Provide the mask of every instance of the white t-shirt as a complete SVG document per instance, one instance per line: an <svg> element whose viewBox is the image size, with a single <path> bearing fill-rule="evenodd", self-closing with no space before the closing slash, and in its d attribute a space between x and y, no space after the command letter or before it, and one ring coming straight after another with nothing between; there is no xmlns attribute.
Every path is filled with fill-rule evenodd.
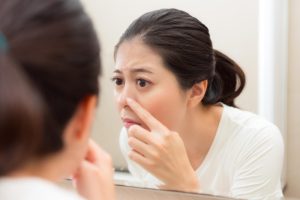
<svg viewBox="0 0 300 200"><path fill-rule="evenodd" d="M273 200L282 198L281 180L281 176L284 154L284 146L282 137L280 131L275 125L252 113L235 108L222 104L224 108L216 135L207 155L201 165L196 171L201 188L199 192L209 194L246 199L258 199L256 200L268 199ZM141 180L141 185L145 187L155 187L161 183L157 178L153 176L136 163L129 159L128 154L130 150L127 133L125 128L122 128L120 136L120 144L121 150L127 162L129 170L133 176Z"/></svg>
<svg viewBox="0 0 300 200"><path fill-rule="evenodd" d="M3 200L85 200L79 196L79 195L75 193L62 188L58 186L53 183L43 179L30 177L31 178L0 178L0 199Z"/></svg>

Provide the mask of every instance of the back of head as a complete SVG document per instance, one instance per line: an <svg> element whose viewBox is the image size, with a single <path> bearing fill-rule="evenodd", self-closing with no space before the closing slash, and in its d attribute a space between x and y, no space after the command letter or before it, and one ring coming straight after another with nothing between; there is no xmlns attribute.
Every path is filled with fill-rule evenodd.
<svg viewBox="0 0 300 200"><path fill-rule="evenodd" d="M78 0L52 0L48 1L34 0L0 0L0 31L5 35L8 45L8 49L5 54L2 54L1 59L9 59L13 62L1 62L1 65L6 65L5 68L19 68L30 83L43 103L43 119L41 141L33 154L36 156L42 156L56 152L63 148L62 134L67 124L73 115L78 105L85 97L98 94L99 90L98 78L101 71L99 43L91 21ZM7 71L1 72L3 77Z"/></svg>
<svg viewBox="0 0 300 200"><path fill-rule="evenodd" d="M182 89L190 89L194 84L208 79L208 87L202 104L209 105L221 102L231 106L235 106L234 99L240 94L244 87L245 83L245 76L241 68L232 60L220 52L213 49L208 28L196 18L183 11L175 9L160 9L144 14L134 21L131 24L121 37L119 42L116 46L115 53L123 41L132 39L138 37L147 45L158 53L162 58L166 66L176 77Z"/></svg>
<svg viewBox="0 0 300 200"><path fill-rule="evenodd" d="M29 81L19 67L11 60L9 56L4 56L0 51L0 126L0 176L4 175L30 160L33 152L34 152L41 141L42 122L43 122L42 116L43 110L42 102L36 92L31 86Z"/></svg>

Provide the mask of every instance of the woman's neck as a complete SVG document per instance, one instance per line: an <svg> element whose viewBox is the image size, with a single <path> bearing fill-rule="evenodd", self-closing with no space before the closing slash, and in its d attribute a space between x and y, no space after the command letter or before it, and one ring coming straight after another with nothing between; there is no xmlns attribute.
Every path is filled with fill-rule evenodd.
<svg viewBox="0 0 300 200"><path fill-rule="evenodd" d="M30 162L9 174L8 176L14 178L36 177L44 179L53 182L58 182L64 179L64 178L68 178L67 176L73 172L67 168L69 168L67 163L61 158L61 155L57 154L59 155L55 155L47 156L46 158L33 161Z"/></svg>
<svg viewBox="0 0 300 200"><path fill-rule="evenodd" d="M180 134L186 147L187 153L191 163L194 169L197 169L201 164L208 152L213 142L216 135L217 131L222 115L223 107L218 105L214 105L212 106L200 106L196 109L188 113L184 126Z"/></svg>

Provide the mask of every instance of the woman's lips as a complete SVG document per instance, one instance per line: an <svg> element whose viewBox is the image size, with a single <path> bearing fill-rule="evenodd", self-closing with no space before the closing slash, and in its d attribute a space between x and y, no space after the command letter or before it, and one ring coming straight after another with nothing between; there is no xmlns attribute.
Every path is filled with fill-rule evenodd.
<svg viewBox="0 0 300 200"><path fill-rule="evenodd" d="M124 127L127 129L131 126L134 125L141 125L139 123L131 119L122 119Z"/></svg>

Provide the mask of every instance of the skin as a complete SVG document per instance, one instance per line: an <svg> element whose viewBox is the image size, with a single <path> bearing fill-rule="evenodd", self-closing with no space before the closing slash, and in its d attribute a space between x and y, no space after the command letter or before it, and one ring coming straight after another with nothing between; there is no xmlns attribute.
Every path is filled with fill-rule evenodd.
<svg viewBox="0 0 300 200"><path fill-rule="evenodd" d="M115 61L116 61L114 74L112 79L115 83L115 95L116 103L125 127L128 129L128 143L133 150L129 153L129 158L136 162L164 183L160 188L195 192L198 191L202 184L198 182L195 171L201 164L207 153L215 136L222 112L222 106L206 106L202 105L201 101L204 97L207 86L206 80L196 84L191 88L187 90L182 90L174 74L164 66L163 61L159 54L143 43L139 37L124 41L119 47L116 53Z"/></svg>
<svg viewBox="0 0 300 200"><path fill-rule="evenodd" d="M8 176L13 177L31 177L33 176L42 178L54 182L58 182L68 177L73 177L73 182L79 194L85 198L91 200L98 200L100 199L111 200L115 199L114 195L113 174L112 160L108 154L104 151L93 141L89 137L91 124L93 120L96 104L96 96L90 96L81 102L74 115L69 122L63 134L64 146L63 150L41 159L31 161L23 167L15 171Z"/></svg>

